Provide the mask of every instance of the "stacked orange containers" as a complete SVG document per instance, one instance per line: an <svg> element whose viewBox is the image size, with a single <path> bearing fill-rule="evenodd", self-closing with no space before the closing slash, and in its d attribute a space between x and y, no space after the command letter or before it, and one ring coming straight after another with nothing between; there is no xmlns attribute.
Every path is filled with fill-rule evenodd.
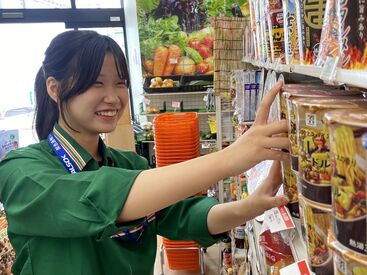
<svg viewBox="0 0 367 275"><path fill-rule="evenodd" d="M198 114L193 112L187 112L185 113L170 113L158 115L153 121L157 168L177 163L198 157L200 154L200 138ZM169 268L173 270L197 270L199 267L199 248L198 244L192 241L174 241L164 238L162 242L166 252Z"/></svg>

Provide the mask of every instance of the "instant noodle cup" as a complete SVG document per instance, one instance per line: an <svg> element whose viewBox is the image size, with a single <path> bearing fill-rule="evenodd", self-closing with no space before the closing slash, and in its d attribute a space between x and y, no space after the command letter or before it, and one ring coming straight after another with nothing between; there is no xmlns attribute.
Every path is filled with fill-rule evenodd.
<svg viewBox="0 0 367 275"><path fill-rule="evenodd" d="M299 175L300 191L304 197L324 207L331 207L331 169L329 149L329 135L327 126L324 122L324 114L329 111L337 109L354 109L359 108L357 104L351 101L351 97L339 97L338 99L332 98L316 98L318 99L306 98L296 99L294 102L297 108L298 130L297 134L299 158Z"/></svg>
<svg viewBox="0 0 367 275"><path fill-rule="evenodd" d="M367 258L354 253L340 245L336 240L332 233L333 232L329 232L328 239L328 245L333 252L334 272L335 275L363 275L367 274Z"/></svg>
<svg viewBox="0 0 367 275"><path fill-rule="evenodd" d="M340 4L339 5L340 0L327 0L321 38L318 54L316 62L316 66L323 66L328 56L333 58L337 57L341 57L342 53L340 28L339 15L338 13Z"/></svg>
<svg viewBox="0 0 367 275"><path fill-rule="evenodd" d="M302 1L298 0L300 1L296 1L297 21L297 28L299 40L299 48L301 64L304 65L313 65L316 60L320 42L323 24L323 20L325 8L326 0L322 0Z"/></svg>
<svg viewBox="0 0 367 275"><path fill-rule="evenodd" d="M289 202L287 206L290 212L293 217L299 218L298 192L297 185L297 177L293 170L292 171L291 166L290 159L286 161L282 161L282 178L284 194L288 196ZM279 101L279 109L280 119L287 119L288 118L286 102L286 99L281 93Z"/></svg>
<svg viewBox="0 0 367 275"><path fill-rule="evenodd" d="M367 220L366 193L367 150L363 140L367 135L367 109L358 109L354 110L342 110L330 112L325 115L329 128L330 142L330 153L332 164L332 198L333 220L333 232L338 242L352 250L367 256L367 229L366 224Z"/></svg>
<svg viewBox="0 0 367 275"><path fill-rule="evenodd" d="M285 52L286 64L290 65L291 64L300 64L299 45L299 41L297 29L296 10L296 6L295 2L300 0L282 0L283 5L284 23L284 30Z"/></svg>
<svg viewBox="0 0 367 275"><path fill-rule="evenodd" d="M328 248L327 244L328 236L328 231L331 225L331 211L326 208L321 208L317 206L310 201L306 199L301 195L299 196L300 204L303 203L304 218L306 229L306 239L307 255L307 259L312 270L314 272L317 274L332 274L333 267L332 256L332 251Z"/></svg>
<svg viewBox="0 0 367 275"><path fill-rule="evenodd" d="M287 107L288 129L288 134L290 142L290 151L291 167L294 172L298 173L298 151L297 128L298 126L296 122L297 120L296 106L293 102L294 99L301 98L311 98L332 97L336 97L348 95L355 96L361 99L362 95L359 91L348 92L341 90L329 86L314 84L289 84L284 86L284 91L281 96L285 98Z"/></svg>
<svg viewBox="0 0 367 275"><path fill-rule="evenodd" d="M339 16L340 16L342 40L343 58L343 63L342 68L350 70L367 70L367 0L342 0L340 6Z"/></svg>

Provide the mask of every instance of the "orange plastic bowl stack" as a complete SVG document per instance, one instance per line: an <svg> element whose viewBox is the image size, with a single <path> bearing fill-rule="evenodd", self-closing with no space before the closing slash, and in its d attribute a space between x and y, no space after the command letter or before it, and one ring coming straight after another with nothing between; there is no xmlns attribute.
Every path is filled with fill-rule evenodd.
<svg viewBox="0 0 367 275"><path fill-rule="evenodd" d="M156 157L156 161L157 167L161 167L177 163L198 157L200 154L200 135L198 114L193 112L186 112L184 113L173 113L161 114L156 117L153 122ZM162 237L162 243L165 248L169 267L172 270L197 270L199 267L199 248L198 244L192 241L172 241Z"/></svg>
<svg viewBox="0 0 367 275"><path fill-rule="evenodd" d="M200 155L200 138L198 114L193 112L186 112L182 113L171 113L158 115L153 122L157 166L160 167L185 161L196 157Z"/></svg>
<svg viewBox="0 0 367 275"><path fill-rule="evenodd" d="M197 270L199 267L199 249L200 249L198 244L192 241L172 241L166 238L162 238L163 245L166 249L167 261L168 259L168 265L171 270Z"/></svg>

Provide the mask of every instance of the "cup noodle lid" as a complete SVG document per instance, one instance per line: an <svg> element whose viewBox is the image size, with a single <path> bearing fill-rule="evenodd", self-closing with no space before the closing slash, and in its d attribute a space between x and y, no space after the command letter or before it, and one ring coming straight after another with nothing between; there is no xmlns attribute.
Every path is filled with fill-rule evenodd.
<svg viewBox="0 0 367 275"><path fill-rule="evenodd" d="M357 96L361 97L363 96L362 92L358 91L349 91L338 89L338 87L321 85L319 84L305 84L307 85L299 84L288 84L283 87L284 92L283 93L286 98L295 97L313 97L317 98L324 97L347 96Z"/></svg>
<svg viewBox="0 0 367 275"><path fill-rule="evenodd" d="M319 109L329 109L358 108L360 107L353 97L347 96L342 96L335 98L331 97L313 98L297 98L292 100L292 104L293 103L297 106L308 107L312 108L313 106L316 110Z"/></svg>
<svg viewBox="0 0 367 275"><path fill-rule="evenodd" d="M340 256L342 256L345 260L350 261L354 261L358 263L367 267L367 256L363 256L352 251L345 247L337 241L331 230L329 230L328 233L328 245L330 249L331 249Z"/></svg>
<svg viewBox="0 0 367 275"><path fill-rule="evenodd" d="M334 110L326 113L325 116L327 123L331 124L334 123L338 123L346 125L364 128L366 128L366 132L367 130L367 109L365 108L357 108L359 109L347 110Z"/></svg>
<svg viewBox="0 0 367 275"><path fill-rule="evenodd" d="M305 197L300 193L298 194L298 198L302 205L308 205L314 208L321 210L325 212L329 212L331 215L332 211L332 207L331 206L315 202L310 200Z"/></svg>

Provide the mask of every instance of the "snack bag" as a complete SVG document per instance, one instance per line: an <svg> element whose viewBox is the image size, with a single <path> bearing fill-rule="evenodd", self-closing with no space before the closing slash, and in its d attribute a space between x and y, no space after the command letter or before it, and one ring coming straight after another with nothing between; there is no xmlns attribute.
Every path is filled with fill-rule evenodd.
<svg viewBox="0 0 367 275"><path fill-rule="evenodd" d="M295 2L297 2L300 0L283 0L283 4L284 26L284 32L285 54L286 64L290 65L291 64L300 64L299 45L299 40L297 30L296 10L296 6Z"/></svg>
<svg viewBox="0 0 367 275"><path fill-rule="evenodd" d="M338 9L340 0L327 0L324 21L321 36L321 38L318 55L316 62L316 66L322 66L325 62L327 57L341 57L342 53L341 48L341 40L340 25L338 13Z"/></svg>

